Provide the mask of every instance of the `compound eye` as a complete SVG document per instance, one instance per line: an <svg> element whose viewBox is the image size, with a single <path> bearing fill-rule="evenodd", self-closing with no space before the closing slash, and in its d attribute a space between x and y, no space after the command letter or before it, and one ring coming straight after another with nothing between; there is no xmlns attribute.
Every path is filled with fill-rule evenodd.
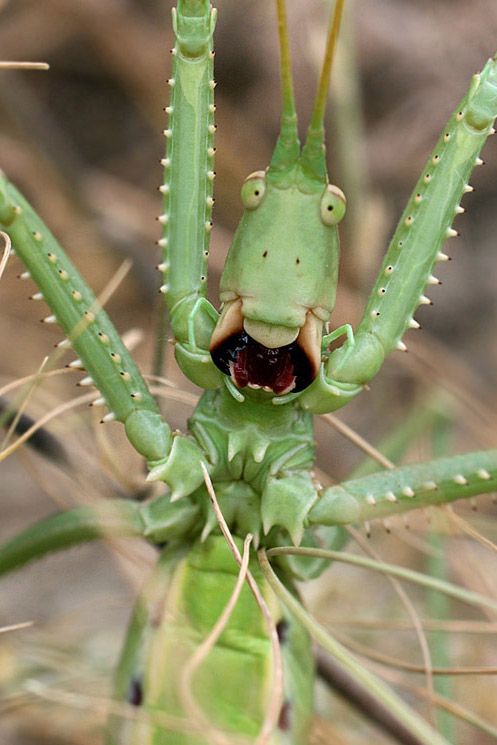
<svg viewBox="0 0 497 745"><path fill-rule="evenodd" d="M320 208L321 218L324 224L328 226L336 225L344 216L346 209L346 199L344 194L341 189L334 185L328 184L321 199Z"/></svg>
<svg viewBox="0 0 497 745"><path fill-rule="evenodd" d="M246 178L241 190L242 201L245 207L252 210L257 208L261 202L264 196L266 188L266 175L264 171L258 171L251 174Z"/></svg>

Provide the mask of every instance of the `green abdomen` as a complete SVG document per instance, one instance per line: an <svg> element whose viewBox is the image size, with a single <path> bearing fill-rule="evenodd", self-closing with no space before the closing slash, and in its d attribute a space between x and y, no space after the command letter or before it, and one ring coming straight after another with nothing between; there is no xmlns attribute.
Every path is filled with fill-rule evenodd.
<svg viewBox="0 0 497 745"><path fill-rule="evenodd" d="M197 542L188 550L170 547L165 550L153 575L140 596L129 631L118 673L116 694L118 699L130 703L140 719L151 716L155 723L113 719L109 727L108 745L208 745L223 733L229 743L254 743L260 731L271 698L273 683L273 658L267 625L246 583L228 624L215 645L194 673L185 696L183 679L186 663L217 621L229 599L237 579L238 568L223 537L212 535L203 543ZM249 567L259 586L278 628L284 662L285 693L279 723L268 745L305 745L311 716L313 669L309 639L304 630L282 611L263 578L256 557L252 556Z"/></svg>

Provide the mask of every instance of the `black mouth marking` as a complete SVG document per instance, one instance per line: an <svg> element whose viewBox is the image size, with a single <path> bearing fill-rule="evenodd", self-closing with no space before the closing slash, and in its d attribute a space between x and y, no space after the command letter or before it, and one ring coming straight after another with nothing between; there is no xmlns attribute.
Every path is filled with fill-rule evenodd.
<svg viewBox="0 0 497 745"><path fill-rule="evenodd" d="M244 330L230 336L210 352L216 366L225 374L231 377L239 389L248 386L255 388L261 388L277 395L304 390L313 380L316 374L310 361L303 349L298 345L297 341L289 345L271 349L264 346L250 337Z"/></svg>

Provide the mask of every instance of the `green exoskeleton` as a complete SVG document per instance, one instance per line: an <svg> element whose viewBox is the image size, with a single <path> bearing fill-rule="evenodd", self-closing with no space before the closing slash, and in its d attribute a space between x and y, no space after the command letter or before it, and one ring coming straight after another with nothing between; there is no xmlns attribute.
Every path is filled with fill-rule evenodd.
<svg viewBox="0 0 497 745"><path fill-rule="evenodd" d="M101 306L40 218L3 174L0 183L0 225L67 338L61 346L73 348L86 372L81 384L96 387L98 403L109 407L103 421L119 420L135 450L146 459L149 480L166 484L165 494L143 503L122 500L54 515L0 546L0 573L7 573L49 552L104 536L141 536L166 547L137 604L116 676L116 702L106 735L108 745L207 745L211 743L306 744L312 719L314 674L310 635L297 609L296 581L318 576L326 564L325 554L282 554L276 559L274 575L262 550L282 547L340 550L348 540L345 526L493 491L497 488L497 451L481 451L386 471L323 488L312 474L315 453L313 415L338 410L361 392L393 349L402 349L405 330L418 326L413 316L433 278L434 265L447 257L441 252L471 174L497 114L497 57L489 60L447 124L420 177L392 239L358 327L328 328L336 294L339 257L338 224L345 215L346 200L341 188L329 183L325 157L323 120L334 45L343 2L337 1L314 108L304 145L299 143L283 0L277 0L283 103L280 134L268 169L250 174L241 188L245 211L231 245L220 283L220 314L205 298L212 210L215 150L213 44L216 13L207 0L180 0L172 15L175 37L163 186L161 289L169 312L177 362L186 376L205 391L190 419L187 435L171 430L135 363ZM401 718L413 741L438 745L448 742L338 646L330 650L344 669ZM237 587L239 568L220 529L213 503L217 502L240 556L243 552L253 583ZM236 591L235 607L208 653L192 668L190 663ZM344 337L343 343L330 351L330 344Z"/></svg>

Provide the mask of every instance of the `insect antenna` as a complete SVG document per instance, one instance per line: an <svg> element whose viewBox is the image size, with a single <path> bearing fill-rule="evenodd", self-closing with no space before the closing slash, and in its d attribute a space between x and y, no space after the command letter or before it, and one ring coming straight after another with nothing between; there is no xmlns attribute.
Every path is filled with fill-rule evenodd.
<svg viewBox="0 0 497 745"><path fill-rule="evenodd" d="M272 175L287 175L294 167L299 157L300 151L300 142L298 138L298 124L295 106L289 42L285 0L276 0L277 10L279 44L280 48L280 63L282 94L282 108L281 129L271 161L268 173Z"/></svg>
<svg viewBox="0 0 497 745"><path fill-rule="evenodd" d="M310 124L308 128L306 141L302 151L301 162L301 168L309 178L322 182L327 180L326 159L324 145L325 134L324 129L324 119L328 89L332 65L345 0L336 0L333 14L329 28L326 49Z"/></svg>

